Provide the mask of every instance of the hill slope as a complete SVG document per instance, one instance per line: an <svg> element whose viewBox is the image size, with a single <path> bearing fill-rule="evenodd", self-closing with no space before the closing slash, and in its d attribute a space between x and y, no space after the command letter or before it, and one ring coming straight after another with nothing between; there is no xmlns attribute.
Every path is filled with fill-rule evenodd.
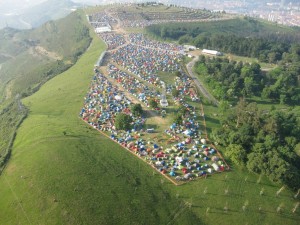
<svg viewBox="0 0 300 225"><path fill-rule="evenodd" d="M87 54L79 60L78 64L63 74L48 82L35 94L24 101L31 111L29 117L22 125L18 133L11 160L0 180L1 201L0 206L0 223L43 224L165 224L172 219L174 210L183 205L182 201L175 198L166 191L160 181L160 176L153 176L152 169L140 162L118 146L85 125L77 116L92 75L92 68L100 53L104 48L104 44L96 39ZM185 220L191 224L201 224L188 208L183 214L178 216L173 224L182 224Z"/></svg>
<svg viewBox="0 0 300 225"><path fill-rule="evenodd" d="M14 136L14 132L21 118L25 116L26 112L19 103L19 98L29 95L38 90L41 85L56 75L64 71L75 63L79 55L81 55L89 45L91 39L88 33L88 29L84 23L85 20L81 18L80 14L76 12L62 20L53 22L48 22L39 28L28 31L19 31L12 29L5 29L0 32L0 127L0 167L2 167L3 162L9 153L9 144Z"/></svg>
<svg viewBox="0 0 300 225"><path fill-rule="evenodd" d="M88 30L83 23L81 18L77 12L71 14L65 19L53 22L53 20L36 29L28 31L20 31L12 29L5 29L0 31L0 60L1 65L0 74L0 98L8 99L18 93L23 94L28 94L32 93L31 89L39 85L55 75L63 71L74 63L79 55L83 53L90 43L90 38L88 35ZM8 84L9 88L5 90Z"/></svg>

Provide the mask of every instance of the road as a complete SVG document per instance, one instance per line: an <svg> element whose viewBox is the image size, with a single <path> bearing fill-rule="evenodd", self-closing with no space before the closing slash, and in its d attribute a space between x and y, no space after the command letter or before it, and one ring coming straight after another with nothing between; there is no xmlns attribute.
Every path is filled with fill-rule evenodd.
<svg viewBox="0 0 300 225"><path fill-rule="evenodd" d="M213 96L213 95L209 93L209 91L205 88L201 82L194 73L193 70L195 63L198 61L199 57L200 56L195 56L195 57L192 61L187 64L187 70L190 76L194 81L195 84L204 96L211 101L214 105L218 105L219 103Z"/></svg>

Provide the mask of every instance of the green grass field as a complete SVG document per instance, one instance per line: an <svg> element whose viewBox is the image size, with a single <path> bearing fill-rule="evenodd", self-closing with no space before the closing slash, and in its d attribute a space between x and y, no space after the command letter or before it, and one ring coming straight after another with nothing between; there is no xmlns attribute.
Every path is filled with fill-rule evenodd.
<svg viewBox="0 0 300 225"><path fill-rule="evenodd" d="M156 172L146 164L105 137L81 121L78 116L93 75L93 66L105 45L93 34L94 39L91 46L73 67L49 81L36 93L23 101L30 111L28 117L19 128L14 145L11 159L0 179L0 224L134 224L156 224L249 224L282 224L289 225L298 224L300 219L300 208L293 214L292 209L300 198L293 200L293 193L285 189L276 198L276 192L282 187L269 182L266 178L257 176L234 167L229 172L198 180L179 186L175 186ZM259 194L263 189L263 195ZM214 108L208 111L213 112Z"/></svg>

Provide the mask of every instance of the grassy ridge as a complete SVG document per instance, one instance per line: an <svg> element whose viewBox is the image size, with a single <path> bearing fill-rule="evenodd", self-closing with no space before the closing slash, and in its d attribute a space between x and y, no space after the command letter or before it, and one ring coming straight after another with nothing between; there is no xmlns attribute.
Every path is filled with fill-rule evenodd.
<svg viewBox="0 0 300 225"><path fill-rule="evenodd" d="M64 19L56 21L51 21L34 30L19 31L12 29L5 29L0 31L0 58L1 62L0 77L0 100L10 99L18 93L24 96L32 94L37 86L41 85L54 76L64 71L76 62L77 58L87 49L91 40L88 33L88 28L83 24L84 16L81 16L78 12L74 12Z"/></svg>
<svg viewBox="0 0 300 225"><path fill-rule="evenodd" d="M167 192L161 182L161 177L153 174L152 169L95 131L79 120L78 114L83 102L83 97L92 78L92 68L97 58L104 47L103 43L95 39L90 49L79 61L76 65L66 72L48 82L34 95L24 100L25 104L31 109L28 117L19 129L11 160L0 180L1 201L0 206L0 224L7 224L16 223L27 224L165 224L173 218L173 213L183 203ZM177 217L173 224L183 224L184 220L190 224L201 224L188 208Z"/></svg>

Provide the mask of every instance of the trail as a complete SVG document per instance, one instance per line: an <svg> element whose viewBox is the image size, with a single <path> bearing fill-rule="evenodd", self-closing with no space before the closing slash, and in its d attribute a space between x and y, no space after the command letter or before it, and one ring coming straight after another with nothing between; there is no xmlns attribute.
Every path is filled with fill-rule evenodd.
<svg viewBox="0 0 300 225"><path fill-rule="evenodd" d="M192 61L188 63L186 67L190 76L193 80L196 85L203 95L212 102L213 102L214 105L218 105L219 103L208 90L204 87L202 83L197 77L194 73L193 70L194 67L196 62L198 61L199 57L200 56L196 56Z"/></svg>
<svg viewBox="0 0 300 225"><path fill-rule="evenodd" d="M179 206L175 213L173 217L167 224L168 225L173 224L173 223L177 218L179 215L183 213L186 209L186 208L190 206L190 203L186 202L185 201L183 208L182 205Z"/></svg>
<svg viewBox="0 0 300 225"><path fill-rule="evenodd" d="M15 192L12 188L11 185L6 177L6 176L4 173L3 176L10 189L14 196L14 197L17 201L24 214L26 218L30 225L31 224L32 224L27 214L22 205L20 200Z"/></svg>

